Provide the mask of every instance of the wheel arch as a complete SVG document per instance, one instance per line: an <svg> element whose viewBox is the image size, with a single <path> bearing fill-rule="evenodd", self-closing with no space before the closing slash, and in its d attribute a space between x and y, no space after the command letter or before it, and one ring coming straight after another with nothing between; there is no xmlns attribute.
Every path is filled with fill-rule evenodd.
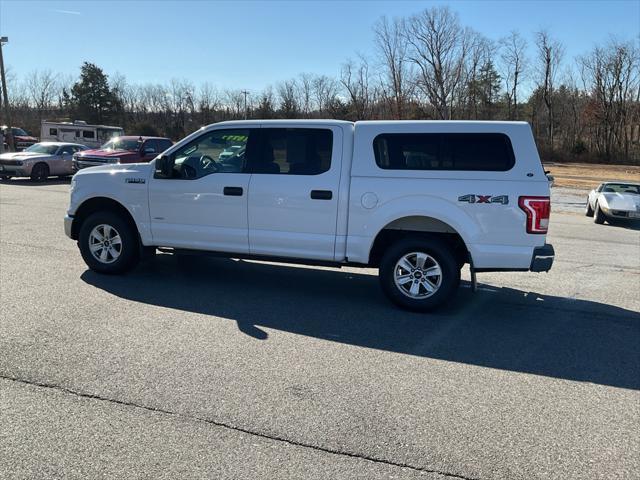
<svg viewBox="0 0 640 480"><path fill-rule="evenodd" d="M93 197L86 200L77 208L73 218L71 233L71 238L77 240L83 223L90 215L98 211L109 211L114 212L122 216L129 225L138 235L138 240L141 241L139 230L132 214L123 204L111 198L102 196L98 197Z"/></svg>
<svg viewBox="0 0 640 480"><path fill-rule="evenodd" d="M386 248L397 241L408 236L437 237L452 247L460 266L470 261L471 254L463 237L458 230L449 223L435 217L426 215L408 215L391 220L379 230L373 239L369 252L369 265L378 267Z"/></svg>
<svg viewBox="0 0 640 480"><path fill-rule="evenodd" d="M37 161L32 165L30 173L33 174L34 170L40 166L44 166L47 170L50 177L51 173L51 168L47 162L45 161L39 160L41 161Z"/></svg>

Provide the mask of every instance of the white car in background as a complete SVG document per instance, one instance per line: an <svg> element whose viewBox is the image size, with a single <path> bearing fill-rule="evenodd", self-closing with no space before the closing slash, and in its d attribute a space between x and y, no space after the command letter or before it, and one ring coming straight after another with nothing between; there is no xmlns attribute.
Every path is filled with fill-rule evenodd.
<svg viewBox="0 0 640 480"><path fill-rule="evenodd" d="M73 154L88 148L83 145L64 142L42 142L35 144L20 152L5 153L0 155L0 179L7 180L13 177L30 177L32 181L39 182L45 181L50 176L70 176L74 174L73 165Z"/></svg>
<svg viewBox="0 0 640 480"><path fill-rule="evenodd" d="M640 219L640 184L624 182L606 182L590 192L588 196L585 214L590 217L593 217L595 223L601 224L607 221L622 219L620 220Z"/></svg>

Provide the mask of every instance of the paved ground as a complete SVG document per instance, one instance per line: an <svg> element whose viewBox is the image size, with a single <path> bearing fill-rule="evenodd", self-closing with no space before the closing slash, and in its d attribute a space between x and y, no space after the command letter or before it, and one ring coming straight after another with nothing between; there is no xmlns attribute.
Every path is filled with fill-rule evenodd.
<svg viewBox="0 0 640 480"><path fill-rule="evenodd" d="M583 215L554 212L550 240L557 248L557 263L549 274L483 274L481 291L473 295L465 283L452 306L433 315L410 314L391 307L380 293L374 271L319 269L230 260L193 258L179 260L166 254L124 277L103 277L86 270L74 243L62 235L62 218L67 202L68 185L51 183L39 186L15 181L0 187L0 478L394 478L533 479L640 478L640 230L596 225Z"/></svg>

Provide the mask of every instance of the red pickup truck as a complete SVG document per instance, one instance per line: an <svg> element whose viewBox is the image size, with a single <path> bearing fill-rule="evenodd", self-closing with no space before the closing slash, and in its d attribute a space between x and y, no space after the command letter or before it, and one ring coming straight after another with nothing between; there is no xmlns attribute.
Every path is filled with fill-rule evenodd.
<svg viewBox="0 0 640 480"><path fill-rule="evenodd" d="M13 137L15 150L18 151L22 151L38 142L37 138L30 135L24 130L20 128L16 127L12 127L11 129ZM3 146L5 151L9 152L8 143L8 126L0 126L0 130L2 134L3 140L4 145Z"/></svg>
<svg viewBox="0 0 640 480"><path fill-rule="evenodd" d="M115 137L106 143L99 149L82 151L74 154L73 159L74 170L77 170L88 167L108 164L113 163L131 163L148 162L167 149L172 145L172 141L168 138L158 137L136 136L122 136Z"/></svg>

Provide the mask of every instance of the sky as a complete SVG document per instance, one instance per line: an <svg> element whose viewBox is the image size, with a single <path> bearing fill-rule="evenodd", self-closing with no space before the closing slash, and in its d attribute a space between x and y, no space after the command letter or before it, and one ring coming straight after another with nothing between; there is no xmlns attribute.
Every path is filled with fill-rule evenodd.
<svg viewBox="0 0 640 480"><path fill-rule="evenodd" d="M171 78L187 79L197 84L208 81L220 88L246 89L255 91L305 72L338 76L342 63L358 54L372 55L374 50L373 24L383 15L391 18L411 15L431 6L446 5L459 14L461 23L496 40L517 29L532 43L533 32L545 28L564 44L567 59L586 53L597 44L605 42L612 34L621 39L638 39L640 34L640 0L578 1L497 1L463 0L445 2L421 1L193 1L158 0L152 1L62 1L0 0L0 36L9 36L9 43L3 47L5 64L12 75L22 78L32 71L47 69L77 78L82 61L90 61L103 68L107 74L121 73L132 83L167 83Z"/></svg>

